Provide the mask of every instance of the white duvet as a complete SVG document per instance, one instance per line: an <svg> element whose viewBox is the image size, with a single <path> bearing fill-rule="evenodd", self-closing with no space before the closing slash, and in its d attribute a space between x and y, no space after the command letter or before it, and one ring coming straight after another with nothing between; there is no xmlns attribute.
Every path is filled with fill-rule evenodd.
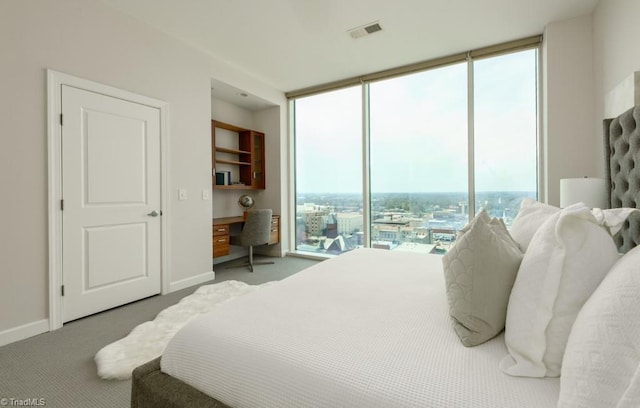
<svg viewBox="0 0 640 408"><path fill-rule="evenodd" d="M501 372L497 365L507 352L502 335L475 348L465 348L456 336L449 317L440 256L370 249L361 249L318 264L287 279L222 305L210 314L190 323L173 338L162 356L162 371L177 378L232 407L275 407L279 408L334 407L507 408L540 408L557 406L560 380L551 378L537 379L511 377Z"/></svg>

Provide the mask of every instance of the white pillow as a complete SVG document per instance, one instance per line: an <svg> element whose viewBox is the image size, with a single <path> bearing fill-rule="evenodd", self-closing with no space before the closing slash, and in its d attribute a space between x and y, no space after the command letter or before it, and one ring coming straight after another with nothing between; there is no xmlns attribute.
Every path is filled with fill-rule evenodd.
<svg viewBox="0 0 640 408"><path fill-rule="evenodd" d="M514 240L519 244L522 251L525 253L533 236L540 226L551 216L560 211L560 208L542 203L529 198L523 198L519 211L511 226L510 233Z"/></svg>
<svg viewBox="0 0 640 408"><path fill-rule="evenodd" d="M468 347L479 345L494 337L503 330L510 293L523 255L517 244L510 236L502 219L488 217L485 211L481 211L468 225L461 230L461 236L456 243L443 257L443 263L450 314L454 321L454 330L464 345Z"/></svg>
<svg viewBox="0 0 640 408"><path fill-rule="evenodd" d="M623 207L623 208L605 209L593 208L592 213L600 225L601 225L608 229L609 233L613 236L621 230L624 223L632 212L639 211L635 208Z"/></svg>
<svg viewBox="0 0 640 408"><path fill-rule="evenodd" d="M580 203L566 208L551 216L536 232L521 263L508 305L505 334L505 341L510 354L501 361L500 368L509 375L534 377L559 376L566 343L575 318L583 305L619 257L614 241L606 229L599 225L588 207Z"/></svg>
<svg viewBox="0 0 640 408"><path fill-rule="evenodd" d="M576 408L580 407L601 408L640 408L640 247L636 247L625 255L612 269L584 306L577 317L569 338L563 363L559 404L558 408Z"/></svg>

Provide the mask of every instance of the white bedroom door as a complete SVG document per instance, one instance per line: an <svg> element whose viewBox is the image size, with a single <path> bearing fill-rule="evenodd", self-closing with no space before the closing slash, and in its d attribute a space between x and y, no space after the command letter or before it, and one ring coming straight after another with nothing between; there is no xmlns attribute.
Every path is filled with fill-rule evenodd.
<svg viewBox="0 0 640 408"><path fill-rule="evenodd" d="M62 303L63 323L68 321L156 294L161 292L161 190L160 111L156 108L62 84L62 210Z"/></svg>

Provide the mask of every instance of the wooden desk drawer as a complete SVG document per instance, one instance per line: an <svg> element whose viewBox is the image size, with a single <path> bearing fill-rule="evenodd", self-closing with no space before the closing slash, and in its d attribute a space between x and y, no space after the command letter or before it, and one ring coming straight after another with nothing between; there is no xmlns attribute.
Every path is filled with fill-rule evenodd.
<svg viewBox="0 0 640 408"><path fill-rule="evenodd" d="M213 236L213 257L225 256L229 254L229 235L223 236Z"/></svg>
<svg viewBox="0 0 640 408"><path fill-rule="evenodd" d="M279 243L279 216L273 216L272 218L271 227L270 238L268 244L269 245L271 245Z"/></svg>
<svg viewBox="0 0 640 408"><path fill-rule="evenodd" d="M225 235L229 235L229 225L227 224L221 224L219 225L213 225L213 236Z"/></svg>
<svg viewBox="0 0 640 408"><path fill-rule="evenodd" d="M273 245L278 243L279 241L279 230L277 229L272 229L271 231L270 238L268 244L269 245Z"/></svg>
<svg viewBox="0 0 640 408"><path fill-rule="evenodd" d="M229 245L230 241L229 234L230 228L229 224L214 224L212 230L213 252L213 257L217 257L224 256L229 254Z"/></svg>

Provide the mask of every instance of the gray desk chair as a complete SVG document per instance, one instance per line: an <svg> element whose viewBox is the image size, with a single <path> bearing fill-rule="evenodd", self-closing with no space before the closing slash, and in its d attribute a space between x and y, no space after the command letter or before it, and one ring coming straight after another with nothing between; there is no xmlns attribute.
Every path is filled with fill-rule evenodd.
<svg viewBox="0 0 640 408"><path fill-rule="evenodd" d="M240 237L231 237L231 244L240 245L249 249L249 258L248 262L243 264L231 266L227 268L232 268L244 266L248 266L251 272L253 272L253 266L261 264L274 264L274 261L256 262L253 261L253 246L257 246L267 244L270 238L272 218L272 209L256 209L247 211L247 215Z"/></svg>

